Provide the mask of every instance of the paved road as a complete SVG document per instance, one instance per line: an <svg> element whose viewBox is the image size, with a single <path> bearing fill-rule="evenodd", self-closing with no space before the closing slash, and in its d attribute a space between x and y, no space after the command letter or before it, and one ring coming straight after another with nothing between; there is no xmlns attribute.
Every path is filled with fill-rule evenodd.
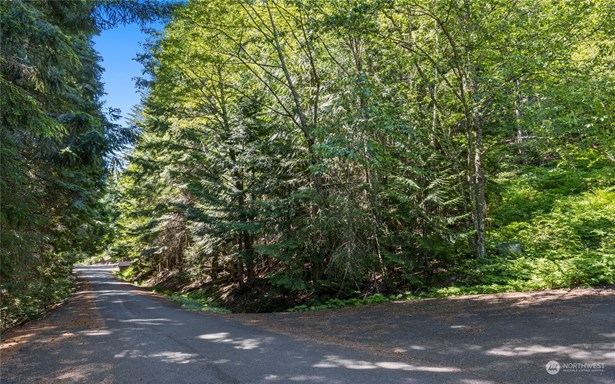
<svg viewBox="0 0 615 384"><path fill-rule="evenodd" d="M277 316L263 317L256 321L252 317L195 313L187 311L159 297L114 279L105 266L80 268L80 290L73 300L43 319L11 332L3 342L1 383L328 383L382 383L447 383L470 384L506 383L615 383L615 339L613 295L607 294L595 298L590 312L580 318L577 314L568 325L562 326L573 311L552 315L556 332L545 332L544 338L523 343L525 324L509 323L497 344L502 348L483 350L481 343L494 342L479 336L480 330L462 332L463 336L439 335L437 325L434 321L413 323L418 328L396 333L398 343L412 335L426 334L420 341L406 340L404 354L387 353L386 348L367 348L364 340L352 346L343 339L319 340L313 335L325 335L321 318L310 340L310 324L297 317L298 337L266 330L258 322L277 320ZM560 372L553 375L546 372L545 365L550 357L560 362ZM448 321L442 320L451 331L464 328L452 312ZM563 365L572 363L593 363L574 372ZM388 343L394 345L395 337L387 333ZM387 324L387 318L379 318L381 326ZM484 320L503 321L499 316ZM393 312L390 319L401 321ZM464 353L440 353L457 350ZM352 312L355 319L362 312ZM353 318L344 321L351 326ZM576 344L579 335L584 341Z"/></svg>

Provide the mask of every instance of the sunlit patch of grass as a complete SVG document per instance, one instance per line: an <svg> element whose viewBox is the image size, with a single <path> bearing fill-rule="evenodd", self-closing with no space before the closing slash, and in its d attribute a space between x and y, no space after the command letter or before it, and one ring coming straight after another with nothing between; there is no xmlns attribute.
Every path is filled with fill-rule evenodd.
<svg viewBox="0 0 615 384"><path fill-rule="evenodd" d="M210 304L206 298L195 297L189 293L183 294L167 294L169 299L179 304L184 308L192 310L205 311L203 312L226 313L230 313L230 310L220 307L210 305Z"/></svg>

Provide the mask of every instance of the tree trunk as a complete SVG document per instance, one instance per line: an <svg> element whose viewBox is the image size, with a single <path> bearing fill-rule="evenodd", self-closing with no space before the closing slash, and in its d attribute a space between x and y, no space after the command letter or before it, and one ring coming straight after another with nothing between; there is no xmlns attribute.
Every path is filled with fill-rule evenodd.
<svg viewBox="0 0 615 384"><path fill-rule="evenodd" d="M486 254L485 244L486 236L486 212L485 183L485 179L483 163L483 153L482 126L475 118L474 124L475 150L474 160L475 196L475 210L476 214L475 221L475 228L476 232L475 237L477 256L482 259Z"/></svg>

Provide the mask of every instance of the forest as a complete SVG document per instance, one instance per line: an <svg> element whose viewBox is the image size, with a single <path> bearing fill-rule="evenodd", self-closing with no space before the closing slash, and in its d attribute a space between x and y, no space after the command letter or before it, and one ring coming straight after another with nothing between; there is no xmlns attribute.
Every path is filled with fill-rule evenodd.
<svg viewBox="0 0 615 384"><path fill-rule="evenodd" d="M78 261L132 261L122 277L203 305L252 312L315 308L434 296L615 284L615 5L612 1L328 0L206 0L178 4L130 1L39 2L18 0L0 3L1 229L2 327L23 321L70 294L73 281L71 266ZM170 18L163 32L153 31L140 60L147 75L137 83L145 95L128 128L115 123L119 110L103 109L100 59L92 46L92 36L116 24Z"/></svg>

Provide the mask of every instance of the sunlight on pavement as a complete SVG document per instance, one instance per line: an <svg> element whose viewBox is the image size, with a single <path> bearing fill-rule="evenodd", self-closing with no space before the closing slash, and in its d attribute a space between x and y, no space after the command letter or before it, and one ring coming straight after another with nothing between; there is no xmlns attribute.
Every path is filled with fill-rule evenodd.
<svg viewBox="0 0 615 384"><path fill-rule="evenodd" d="M530 356L538 354L554 354L565 355L571 358L580 359L588 359L601 360L607 358L605 353L602 352L615 350L615 343L601 344L597 344L594 351L587 351L583 345L560 346L560 345L553 346L535 345L524 346L506 345L489 350L485 353L488 355L505 356L509 357L526 356ZM598 349L597 347L602 347Z"/></svg>
<svg viewBox="0 0 615 384"><path fill-rule="evenodd" d="M32 333L27 333L20 335L12 337L8 342L6 340L2 340L2 344L0 344L0 350L8 349L21 344L25 344L27 342L32 338L37 335L37 333L31 332ZM45 327L48 329L53 329L56 327Z"/></svg>
<svg viewBox="0 0 615 384"><path fill-rule="evenodd" d="M231 338L229 333L225 332L220 332L218 333L205 334L198 336L198 339L207 340L211 341L215 343L220 343L229 344L233 345L235 349L250 350L260 348L264 344L270 344L274 339L270 337L262 338Z"/></svg>
<svg viewBox="0 0 615 384"><path fill-rule="evenodd" d="M274 382L279 382L286 383L290 381L293 382L299 382L320 383L325 383L330 384L332 383L331 378L323 376L302 375L288 376L282 376L271 374L269 374L264 377L264 380Z"/></svg>
<svg viewBox="0 0 615 384"><path fill-rule="evenodd" d="M218 332L220 333L216 333L206 334L198 336L199 339L208 340L214 340L225 339L229 337L229 333L225 332Z"/></svg>
<svg viewBox="0 0 615 384"><path fill-rule="evenodd" d="M316 368L337 368L341 367L351 369L361 370L374 369L387 369L409 371L438 372L448 373L453 372L459 372L461 369L450 367L438 367L416 366L400 362L373 362L349 359L344 359L334 355L329 355L324 358L326 359L312 366Z"/></svg>
<svg viewBox="0 0 615 384"><path fill-rule="evenodd" d="M186 364L196 361L199 356L198 354L192 354L180 352L165 352L153 353L147 354L140 350L125 350L120 353L115 355L114 354L114 358L137 358L156 359L161 361L165 363Z"/></svg>
<svg viewBox="0 0 615 384"><path fill-rule="evenodd" d="M135 319L119 320L119 322L126 323L132 323L140 325L150 325L154 326L161 325L172 325L170 324L178 325L182 325L182 323L177 322L173 320L162 318L153 318L149 319L145 318L137 318Z"/></svg>
<svg viewBox="0 0 615 384"><path fill-rule="evenodd" d="M84 331L78 332L81 334L87 336L101 336L108 335L112 334L112 332L108 330L97 330L93 331Z"/></svg>
<svg viewBox="0 0 615 384"><path fill-rule="evenodd" d="M409 348L413 350L426 350L427 348L423 346L415 345L411 345Z"/></svg>

